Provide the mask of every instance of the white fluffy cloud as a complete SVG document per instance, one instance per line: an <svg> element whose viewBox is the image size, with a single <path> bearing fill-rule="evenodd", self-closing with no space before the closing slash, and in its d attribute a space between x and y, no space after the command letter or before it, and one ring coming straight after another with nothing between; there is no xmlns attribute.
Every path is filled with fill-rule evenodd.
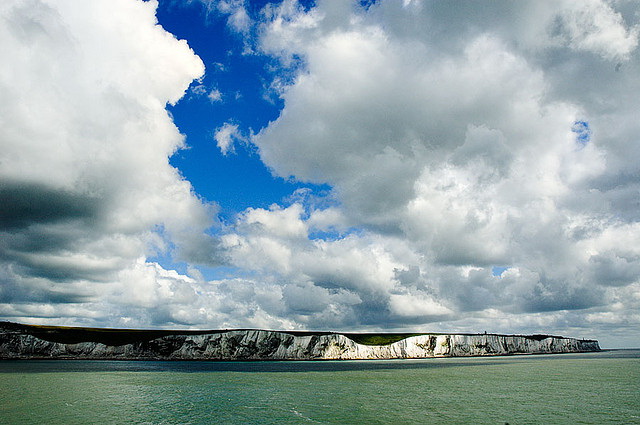
<svg viewBox="0 0 640 425"><path fill-rule="evenodd" d="M214 137L217 146L224 155L235 152L235 142L241 140L245 140L240 133L238 125L230 123L226 123L215 131Z"/></svg>
<svg viewBox="0 0 640 425"><path fill-rule="evenodd" d="M1 3L0 42L3 58L0 68L2 147L0 151L0 189L2 216L0 222L0 299L12 306L2 314L11 317L64 317L78 321L91 317L104 320L105 311L117 310L121 290L129 294L121 300L144 306L162 295L161 281L149 273L139 279L126 278L154 265L144 263L144 258L175 244L176 254L190 256L209 241L202 231L211 225L215 209L202 203L194 194L191 187L168 162L168 157L183 145L183 138L165 109L167 103L176 103L192 81L204 72L204 65L186 44L164 31L155 20L156 3L119 0L87 2L30 0Z"/></svg>
<svg viewBox="0 0 640 425"><path fill-rule="evenodd" d="M531 317L538 312L558 311L575 321L585 321L586 314L611 310L611 304L638 282L637 213L638 167L628 154L637 152L639 103L629 90L638 86L638 29L631 5L621 3L625 16L609 2L575 2L464 4L460 8L437 2L379 2L364 10L353 2L322 1L308 11L291 0L271 9L261 31L260 48L295 73L291 83L280 88L285 107L279 118L253 138L264 162L280 176L316 183L329 183L340 202L339 218L362 232L332 241L313 241L314 262L329 270L333 267L322 264L323 254L351 241L351 252L337 254L329 263L338 269L345 258L363 282L357 287L344 274L335 279L337 286L362 296L384 288L368 306L379 315L381 325L390 323L390 313L417 314L427 323L437 314L494 311ZM302 264L290 265L304 255L284 244L268 251L277 257L268 263L281 265L272 272L288 277L291 270L306 270ZM411 255L393 257L392 239ZM303 276L322 288L324 278L306 272ZM399 278L407 270L419 270L409 283ZM611 234L626 234L615 247L608 243ZM491 272L495 266L508 267L501 277ZM636 304L623 302L625 309L633 309Z"/></svg>
<svg viewBox="0 0 640 425"><path fill-rule="evenodd" d="M559 13L553 17L556 27L553 29L552 36L571 48L577 50L583 50L599 54L606 59L628 59L629 56L638 45L638 27L626 28L621 15L613 10L609 3L596 0L591 0L580 3L569 1L561 2Z"/></svg>

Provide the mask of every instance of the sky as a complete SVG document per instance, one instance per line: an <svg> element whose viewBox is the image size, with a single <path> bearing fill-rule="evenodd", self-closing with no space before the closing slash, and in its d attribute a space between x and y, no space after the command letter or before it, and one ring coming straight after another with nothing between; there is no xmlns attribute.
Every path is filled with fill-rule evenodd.
<svg viewBox="0 0 640 425"><path fill-rule="evenodd" d="M0 3L0 249L0 320L39 324L109 327L189 329L249 328L363 331L542 333L597 339L606 348L640 347L640 53L640 6L633 0L476 1L382 0L375 1L121 0L8 0Z"/></svg>

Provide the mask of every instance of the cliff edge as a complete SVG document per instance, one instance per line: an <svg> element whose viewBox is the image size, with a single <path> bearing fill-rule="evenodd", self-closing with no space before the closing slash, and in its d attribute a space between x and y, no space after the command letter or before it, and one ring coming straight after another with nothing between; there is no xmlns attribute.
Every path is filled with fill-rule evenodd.
<svg viewBox="0 0 640 425"><path fill-rule="evenodd" d="M354 334L344 333L254 330L250 329L203 331L130 330L118 329L79 328L25 325L0 321L0 359L85 359L160 360L290 360L387 359L528 354L564 353L600 351L598 341L544 335L454 334Z"/></svg>

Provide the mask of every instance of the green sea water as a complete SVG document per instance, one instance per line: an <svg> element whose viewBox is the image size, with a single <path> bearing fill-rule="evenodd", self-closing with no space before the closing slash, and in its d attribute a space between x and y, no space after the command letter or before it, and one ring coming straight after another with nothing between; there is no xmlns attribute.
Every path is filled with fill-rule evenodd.
<svg viewBox="0 0 640 425"><path fill-rule="evenodd" d="M0 361L0 424L390 424L640 424L640 350L617 350L596 353L578 354L384 361L232 362L60 361Z"/></svg>

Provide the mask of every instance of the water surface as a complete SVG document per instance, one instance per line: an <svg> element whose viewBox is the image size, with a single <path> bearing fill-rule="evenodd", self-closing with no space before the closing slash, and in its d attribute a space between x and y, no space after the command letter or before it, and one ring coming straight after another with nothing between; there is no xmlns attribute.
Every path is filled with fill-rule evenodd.
<svg viewBox="0 0 640 425"><path fill-rule="evenodd" d="M313 423L338 424L360 423L377 424L408 424L423 423L446 424L640 424L640 350L616 350L597 353L468 358L443 358L419 360L265 362L183 362L47 360L39 361L0 361L0 424L87 424L98 423L129 424L290 424Z"/></svg>

